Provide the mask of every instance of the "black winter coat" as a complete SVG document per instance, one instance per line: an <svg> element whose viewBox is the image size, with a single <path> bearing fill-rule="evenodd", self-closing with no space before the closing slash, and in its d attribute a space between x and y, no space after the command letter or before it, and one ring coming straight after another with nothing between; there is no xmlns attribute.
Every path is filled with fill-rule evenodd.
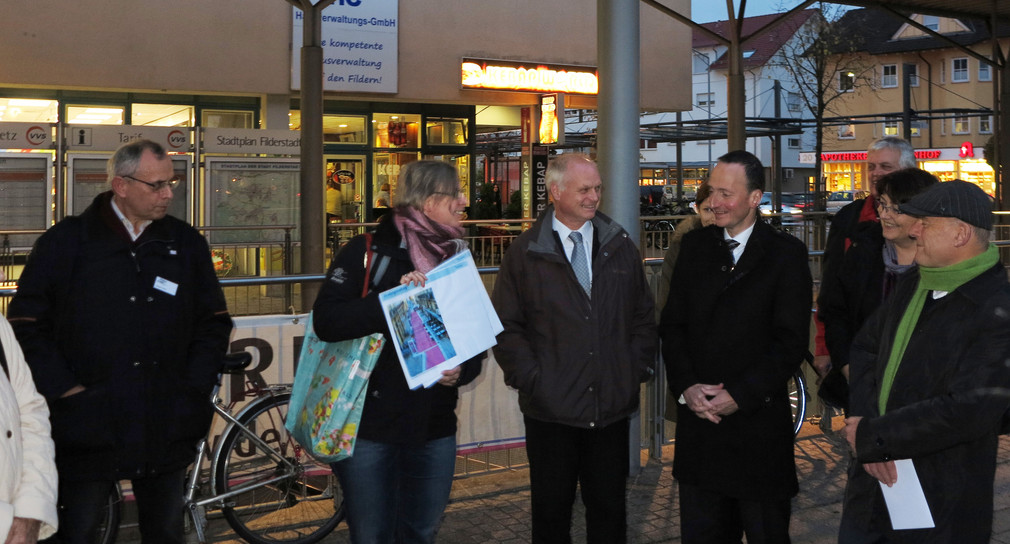
<svg viewBox="0 0 1010 544"><path fill-rule="evenodd" d="M383 333L387 340L369 380L358 437L377 442L404 444L415 444L456 434L457 388L436 384L428 388L409 389L400 364L378 297L380 292L399 286L401 276L415 269L405 248L401 247L401 237L393 221L394 211L383 216L372 237L373 273L379 270L378 262L384 257L389 257L388 267L377 280L371 277L369 294L362 299L365 274L366 236L357 236L348 242L333 259L325 281L313 306L313 328L321 340L333 342L356 338L377 332ZM483 354L463 363L458 385L464 385L474 380L481 371Z"/></svg>
<svg viewBox="0 0 1010 544"><path fill-rule="evenodd" d="M493 350L507 385L518 389L520 410L527 416L543 421L583 428L600 428L630 416L639 406L640 384L653 375L656 343L654 305L637 248L622 227L598 211L594 219L591 300L580 286L553 226L553 206L549 207L532 228L518 237L507 250L491 299L505 328Z"/></svg>
<svg viewBox="0 0 1010 544"><path fill-rule="evenodd" d="M660 329L664 360L673 397L679 398L687 387L697 384L722 384L739 406L739 411L724 417L718 425L698 417L685 405L679 405L673 473L676 479L728 496L748 500L785 499L797 494L791 410L786 384L807 354L812 296L812 282L805 245L799 240L758 220L736 267L723 240L723 229L713 225L687 233L684 237L671 282L669 299L662 313Z"/></svg>
<svg viewBox="0 0 1010 544"><path fill-rule="evenodd" d="M67 217L40 237L19 280L18 290L7 313L26 355L39 391L48 398L61 479L133 478L178 469L191 463L196 441L206 435L211 415L209 396L227 346L232 325L204 236L185 223L171 216L152 222L134 243L110 206L111 192L101 193L80 217ZM87 390L63 399L59 396L79 383Z"/></svg>
<svg viewBox="0 0 1010 544"><path fill-rule="evenodd" d="M894 379L885 415L881 416L877 407L882 377L898 325L919 281L918 270L903 276L894 293L858 334L853 345L850 366L852 415L863 417L857 429L857 461L850 467L842 525L886 530L890 542L988 544L992 527L993 489L1000 420L1010 407L1010 307L1010 287L1003 264L998 264L939 300L928 299L913 332ZM890 522L877 481L866 473L860 463L912 458L936 527L929 530L890 531Z"/></svg>
<svg viewBox="0 0 1010 544"><path fill-rule="evenodd" d="M882 254L884 242L879 222L861 222L850 236L851 245L834 264L831 274L825 273L818 295L818 317L824 324L825 342L831 356L832 366L840 368L849 363L849 354L854 336L873 312L879 307L882 297L885 268Z"/></svg>

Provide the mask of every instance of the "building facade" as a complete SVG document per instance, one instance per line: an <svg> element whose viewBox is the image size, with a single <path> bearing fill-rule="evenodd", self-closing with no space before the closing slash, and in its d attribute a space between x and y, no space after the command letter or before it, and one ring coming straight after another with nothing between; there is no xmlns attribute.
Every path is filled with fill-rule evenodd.
<svg viewBox="0 0 1010 544"><path fill-rule="evenodd" d="M298 153L301 13L283 0L203 1L45 4L16 0L7 4L0 31L0 131L20 134L16 141L0 142L0 179L7 181L0 207L18 212L0 214L0 229L44 229L64 215L78 213L103 186L102 162L120 142L141 136L169 141L182 182L173 213L199 225L298 224ZM522 109L538 106L544 92L561 92L569 108L596 108L595 90L528 85L478 87L463 85L468 60L499 66L498 78L540 79L584 72L598 78L596 9L572 9L570 1L554 0L475 4L466 0L339 0L324 12L324 175L333 194L329 218L339 221L371 220L381 213L383 193L393 192L399 166L420 158L437 158L457 164L468 196L476 177L476 134L485 129L520 126ZM685 27L673 19L641 15L641 107L651 110L687 109L691 93L675 84L691 70L685 55L670 54L690 48ZM688 0L677 0L673 8L689 14ZM13 241L16 246L30 242L30 237Z"/></svg>
<svg viewBox="0 0 1010 544"><path fill-rule="evenodd" d="M915 148L920 167L931 172L942 180L960 179L978 184L990 195L996 194L993 169L984 159L984 148L993 134L994 119L992 113L994 68L985 61L993 54L991 36L985 22L912 14L908 19L947 38L937 38L913 24L872 9L848 11L836 24L839 35L852 37L846 44L852 51L840 55L839 70L831 74L828 84L846 94L833 104L833 118L823 134L824 148L821 158L828 191L851 189L867 189L868 177L865 171L865 151L873 141L885 136L907 137ZM997 28L1000 45L1005 49L1010 41L1010 26L1004 25ZM907 109L912 122L906 128L903 117Z"/></svg>

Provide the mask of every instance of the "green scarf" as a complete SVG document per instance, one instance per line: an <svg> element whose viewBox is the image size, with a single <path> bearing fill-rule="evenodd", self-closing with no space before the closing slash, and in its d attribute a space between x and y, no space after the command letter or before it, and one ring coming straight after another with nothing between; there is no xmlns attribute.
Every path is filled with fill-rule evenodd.
<svg viewBox="0 0 1010 544"><path fill-rule="evenodd" d="M920 278L916 289L898 325L890 355L885 369L878 402L879 414L884 414L895 376L911 336L925 303L928 291L942 291L951 292L995 265L999 260L999 253L995 244L990 244L986 251L976 256L951 266L939 268L919 267Z"/></svg>

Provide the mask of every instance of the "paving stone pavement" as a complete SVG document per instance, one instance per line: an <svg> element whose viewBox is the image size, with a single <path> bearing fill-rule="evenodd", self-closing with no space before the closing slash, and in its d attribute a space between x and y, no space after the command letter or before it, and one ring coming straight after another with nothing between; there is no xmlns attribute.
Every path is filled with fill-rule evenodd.
<svg viewBox="0 0 1010 544"><path fill-rule="evenodd" d="M451 500L437 539L438 544L526 543L530 541L530 496L527 471L522 469L459 479L454 483ZM795 452L800 491L794 500L790 531L793 544L826 544L836 542L848 461L848 450L839 431L844 425L840 416L831 419L831 430L826 433L818 426L808 421L796 442ZM643 470L628 481L627 491L629 520L628 544L680 543L679 505L671 468L675 445L664 447L662 460L643 458ZM994 518L992 544L1010 544L1010 436L1002 436L999 445L999 456L995 481ZM584 510L577 498L573 516L573 543L586 543ZM342 523L334 532L321 541L326 544L344 544L349 542L346 524ZM119 542L136 542L140 540L122 535ZM233 537L223 536L216 542L234 542Z"/></svg>
<svg viewBox="0 0 1010 544"><path fill-rule="evenodd" d="M453 495L437 539L438 544L491 543L517 544L530 542L530 496L527 470L516 470L504 473L460 479L454 484ZM814 425L808 423L797 442L796 456L801 492L795 500L791 531L794 543L813 542L834 542L841 510L841 499L845 481L845 466L848 454L838 435L825 435ZM629 521L629 544L680 543L679 510L675 483L670 469L675 446L664 447L662 460L644 459L644 467L638 475L629 479L627 494ZM585 512L577 498L573 516L573 543L585 542ZM328 544L348 543L346 526L342 524L335 532L322 541ZM836 418L835 426L842 427L841 418Z"/></svg>

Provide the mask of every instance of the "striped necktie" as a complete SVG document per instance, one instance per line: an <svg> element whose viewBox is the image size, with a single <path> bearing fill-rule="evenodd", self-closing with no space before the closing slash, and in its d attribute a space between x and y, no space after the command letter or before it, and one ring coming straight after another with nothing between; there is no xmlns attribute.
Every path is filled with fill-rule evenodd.
<svg viewBox="0 0 1010 544"><path fill-rule="evenodd" d="M574 244L574 249L572 254L571 263L574 272L581 286L588 296L591 296L591 282L587 256L583 243L583 238L580 232L574 231L568 236Z"/></svg>

